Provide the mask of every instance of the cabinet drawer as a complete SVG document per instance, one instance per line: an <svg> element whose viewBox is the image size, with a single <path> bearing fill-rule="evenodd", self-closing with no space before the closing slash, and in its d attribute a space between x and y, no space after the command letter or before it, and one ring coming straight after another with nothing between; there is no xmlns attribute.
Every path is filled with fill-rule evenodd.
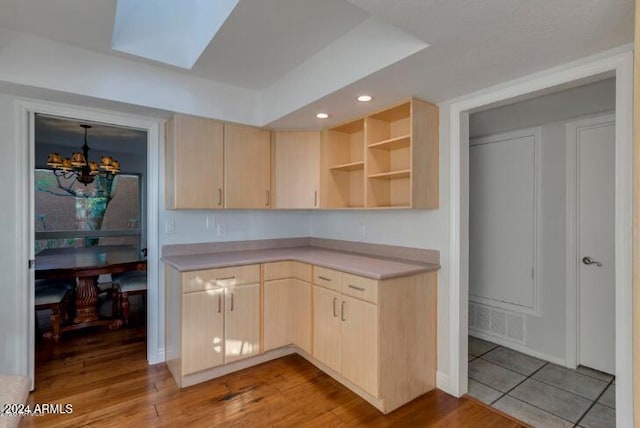
<svg viewBox="0 0 640 428"><path fill-rule="evenodd" d="M311 282L311 265L295 261L284 261L280 262L264 263L264 280L267 281L278 279L292 278L296 278L306 282Z"/></svg>
<svg viewBox="0 0 640 428"><path fill-rule="evenodd" d="M218 287L223 287L246 284L260 283L260 276L259 265L248 265L244 266L240 266L212 269L197 271L183 273L183 292L186 293L206 290Z"/></svg>
<svg viewBox="0 0 640 428"><path fill-rule="evenodd" d="M289 278L291 277L291 261L283 261L279 262L266 263L263 265L264 273L264 280L266 281Z"/></svg>
<svg viewBox="0 0 640 428"><path fill-rule="evenodd" d="M377 303L378 285L378 281L373 279L367 278L346 273L342 273L342 293L359 299L374 303Z"/></svg>
<svg viewBox="0 0 640 428"><path fill-rule="evenodd" d="M330 269L317 266L314 266L313 273L313 282L318 285L323 286L336 291L341 291L341 272Z"/></svg>

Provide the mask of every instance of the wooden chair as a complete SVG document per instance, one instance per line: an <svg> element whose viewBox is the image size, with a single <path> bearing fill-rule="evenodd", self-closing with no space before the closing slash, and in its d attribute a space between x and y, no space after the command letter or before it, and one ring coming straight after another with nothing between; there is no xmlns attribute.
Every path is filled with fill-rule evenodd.
<svg viewBox="0 0 640 428"><path fill-rule="evenodd" d="M52 313L50 318L52 331L44 334L46 338L51 337L55 343L59 340L61 322L66 322L69 317L69 307L74 286L70 281L62 281L36 280L35 287L35 310L37 311L50 309Z"/></svg>
<svg viewBox="0 0 640 428"><path fill-rule="evenodd" d="M98 288L98 295L106 294L105 295L112 300L111 316L115 317L118 313L120 311L120 307L118 291L118 285L112 281L108 282L98 282L97 286Z"/></svg>
<svg viewBox="0 0 640 428"><path fill-rule="evenodd" d="M118 291L118 300L120 304L120 310L126 326L128 323L130 312L130 307L129 296L134 295L142 295L144 301L146 306L147 280L147 271L132 271L112 275L112 280Z"/></svg>

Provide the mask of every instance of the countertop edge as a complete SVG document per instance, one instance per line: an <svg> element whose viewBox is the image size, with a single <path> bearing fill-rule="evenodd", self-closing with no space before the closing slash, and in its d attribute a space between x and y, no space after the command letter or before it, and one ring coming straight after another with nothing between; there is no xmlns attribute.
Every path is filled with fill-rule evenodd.
<svg viewBox="0 0 640 428"><path fill-rule="evenodd" d="M358 254L356 256L374 260L389 261L406 265L406 269L393 273L378 274L352 267L347 264L337 264L314 260L312 256L304 255L299 257L288 255L278 255L258 257L246 259L229 261L192 264L187 267L177 262L175 258L189 257L196 256L166 256L159 259L179 272L188 272L200 270L239 266L268 263L284 261L295 261L323 267L378 280L383 280L413 275L421 273L436 271L440 269L442 265L429 263L420 264L415 262L402 262L395 259L391 260L380 257ZM354 254L324 249L322 250L338 254ZM220 256L220 253L212 253L210 257ZM198 254L197 257L205 257L209 254ZM238 251L239 254L244 251Z"/></svg>

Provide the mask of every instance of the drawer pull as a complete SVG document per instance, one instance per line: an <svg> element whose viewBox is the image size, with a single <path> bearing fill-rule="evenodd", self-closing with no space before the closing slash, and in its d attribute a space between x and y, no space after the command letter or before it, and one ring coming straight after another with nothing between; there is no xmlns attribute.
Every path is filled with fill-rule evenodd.
<svg viewBox="0 0 640 428"><path fill-rule="evenodd" d="M318 276L318 278L322 280L331 282L332 280L333 279L322 276Z"/></svg>
<svg viewBox="0 0 640 428"><path fill-rule="evenodd" d="M337 312L336 305L338 299L334 297L333 300L333 314L334 318L338 316Z"/></svg>
<svg viewBox="0 0 640 428"><path fill-rule="evenodd" d="M356 286L354 285L349 284L348 287L355 290L360 291L365 291L365 288Z"/></svg>
<svg viewBox="0 0 640 428"><path fill-rule="evenodd" d="M345 314L345 310L344 312L345 306L346 301L342 301L341 306L341 319L342 321L346 321Z"/></svg>
<svg viewBox="0 0 640 428"><path fill-rule="evenodd" d="M235 279L235 275L233 276L220 278L216 278L216 281L220 281L229 280Z"/></svg>

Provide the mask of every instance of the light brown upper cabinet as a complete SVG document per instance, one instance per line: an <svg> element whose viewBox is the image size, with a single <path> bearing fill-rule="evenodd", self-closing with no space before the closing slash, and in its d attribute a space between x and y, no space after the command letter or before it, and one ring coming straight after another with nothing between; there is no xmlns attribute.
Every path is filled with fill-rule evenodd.
<svg viewBox="0 0 640 428"><path fill-rule="evenodd" d="M319 207L320 167L320 155L321 133L317 131L275 131L273 135L273 163L274 167L273 176L274 203L272 208L281 209L310 209Z"/></svg>
<svg viewBox="0 0 640 428"><path fill-rule="evenodd" d="M438 107L417 99L411 100L368 116L365 120L367 154L365 164L367 181L365 201L367 207L378 208L438 208L439 203L438 182L439 149L438 132L439 123L438 119L439 113Z"/></svg>
<svg viewBox="0 0 640 428"><path fill-rule="evenodd" d="M379 209L402 208L434 209L439 207L439 110L435 105L414 98L402 103L323 131L271 131L255 127L175 114L166 124L166 205L168 209Z"/></svg>
<svg viewBox="0 0 640 428"><path fill-rule="evenodd" d="M225 208L232 209L271 209L271 134L269 130L237 124L224 123L224 144Z"/></svg>
<svg viewBox="0 0 640 428"><path fill-rule="evenodd" d="M181 115L175 115L166 123L166 208L171 209L211 209L223 207L223 165L224 161L223 152L223 122L210 119Z"/></svg>

